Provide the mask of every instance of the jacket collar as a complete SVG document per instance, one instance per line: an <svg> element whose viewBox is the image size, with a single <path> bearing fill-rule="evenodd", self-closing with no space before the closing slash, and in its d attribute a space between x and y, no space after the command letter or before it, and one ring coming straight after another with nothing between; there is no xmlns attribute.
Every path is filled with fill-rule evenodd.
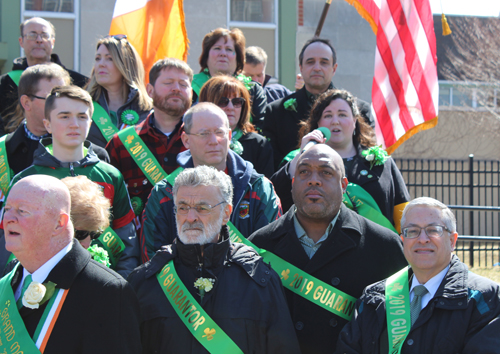
<svg viewBox="0 0 500 354"><path fill-rule="evenodd" d="M277 239L277 243L274 249L275 254L297 266L310 274L322 268L334 259L357 246L361 237L361 227L357 215L342 204L339 216L332 231L322 245L310 260L306 254L296 234L293 223L294 205L286 214L276 221L275 231L270 236L271 239Z"/></svg>
<svg viewBox="0 0 500 354"><path fill-rule="evenodd" d="M244 160L231 150L228 150L228 154L226 162L227 170L227 174L231 177L233 185L233 207L234 205L233 215L238 215L237 207L243 197L252 176L255 172L253 166L250 162ZM194 166L193 159L190 150L183 151L177 155L177 161L182 168L193 168Z"/></svg>
<svg viewBox="0 0 500 354"><path fill-rule="evenodd" d="M28 66L27 59L26 57L19 57L13 60L13 66L12 70L24 70L29 67ZM51 62L59 65L65 69L66 69L62 63L61 62L57 54L53 53L51 55Z"/></svg>
<svg viewBox="0 0 500 354"><path fill-rule="evenodd" d="M48 152L46 148L48 145L52 144L52 137L41 139L39 145L34 154L33 165L60 168L65 168L69 167L70 163L60 161ZM92 145L89 141L85 141L84 145L87 149L87 153L82 160L76 162L72 162L74 168L75 167L84 166L97 164L100 161L96 154L93 151Z"/></svg>

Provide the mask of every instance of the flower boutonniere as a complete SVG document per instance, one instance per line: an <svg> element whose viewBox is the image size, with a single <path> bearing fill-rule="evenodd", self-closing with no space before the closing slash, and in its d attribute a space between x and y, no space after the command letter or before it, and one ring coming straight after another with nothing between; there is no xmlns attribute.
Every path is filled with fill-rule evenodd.
<svg viewBox="0 0 500 354"><path fill-rule="evenodd" d="M207 292L211 291L215 282L215 280L210 278L204 278L200 277L195 281L194 286L198 289L200 294L201 300L202 301L205 294Z"/></svg>
<svg viewBox="0 0 500 354"><path fill-rule="evenodd" d="M32 309L37 309L47 301L51 298L55 291L56 284L50 281L44 284L34 281L30 283L23 296L22 301L23 306Z"/></svg>
<svg viewBox="0 0 500 354"><path fill-rule="evenodd" d="M110 267L109 257L108 252L101 247L97 246L95 244L88 248L88 249L93 259L98 262L101 263L107 267Z"/></svg>
<svg viewBox="0 0 500 354"><path fill-rule="evenodd" d="M291 98L284 102L284 107L286 110L293 111L297 112L297 102L295 98Z"/></svg>
<svg viewBox="0 0 500 354"><path fill-rule="evenodd" d="M252 81L251 77L246 76L242 74L240 74L235 77L244 84L247 90L249 90L254 86L254 82L253 84Z"/></svg>
<svg viewBox="0 0 500 354"><path fill-rule="evenodd" d="M380 146L374 146L362 152L362 156L368 161L370 162L370 169L372 169L374 165L375 166L383 165L388 158L387 152Z"/></svg>

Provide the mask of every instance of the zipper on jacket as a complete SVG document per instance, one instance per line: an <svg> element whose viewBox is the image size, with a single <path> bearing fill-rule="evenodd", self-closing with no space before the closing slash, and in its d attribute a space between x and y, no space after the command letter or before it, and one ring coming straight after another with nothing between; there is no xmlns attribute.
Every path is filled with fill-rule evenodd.
<svg viewBox="0 0 500 354"><path fill-rule="evenodd" d="M70 166L70 174L73 178L75 176L73 163L71 161Z"/></svg>

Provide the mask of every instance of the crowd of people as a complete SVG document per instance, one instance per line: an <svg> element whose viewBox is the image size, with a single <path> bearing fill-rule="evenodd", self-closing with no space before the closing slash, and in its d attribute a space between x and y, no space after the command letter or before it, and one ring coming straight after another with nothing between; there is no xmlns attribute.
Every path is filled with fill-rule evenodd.
<svg viewBox="0 0 500 354"><path fill-rule="evenodd" d="M261 47L247 47L242 30L217 28L203 37L199 74L181 60L166 57L152 65L147 85L142 60L125 35L107 36L96 43L95 63L89 78L65 68L53 52L55 29L51 23L37 16L20 24L20 43L27 57L15 59L12 71L0 77L0 112L3 135L0 139L0 180L2 215L0 234L0 298L1 308L0 351L14 353L387 353L498 353L500 322L500 286L469 271L453 252L458 237L455 217L447 206L432 198L411 198L395 163L376 142L369 105L345 90L335 88L332 80L338 68L335 49L327 39L313 38L301 48L295 92L271 81L265 70L268 57Z"/></svg>

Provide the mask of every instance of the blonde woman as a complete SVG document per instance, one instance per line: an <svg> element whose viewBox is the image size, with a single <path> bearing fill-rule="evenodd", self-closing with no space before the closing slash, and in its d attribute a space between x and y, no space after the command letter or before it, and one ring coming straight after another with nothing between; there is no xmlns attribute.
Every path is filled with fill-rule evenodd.
<svg viewBox="0 0 500 354"><path fill-rule="evenodd" d="M109 118L113 125L119 130L129 125L134 125L146 119L152 108L152 102L147 93L144 83L145 74L142 61L138 53L128 41L126 35L116 35L104 38L98 41L96 49L95 60L87 90L93 99L95 108L94 120L87 139L98 146L106 147L107 141L98 125L102 117Z"/></svg>

